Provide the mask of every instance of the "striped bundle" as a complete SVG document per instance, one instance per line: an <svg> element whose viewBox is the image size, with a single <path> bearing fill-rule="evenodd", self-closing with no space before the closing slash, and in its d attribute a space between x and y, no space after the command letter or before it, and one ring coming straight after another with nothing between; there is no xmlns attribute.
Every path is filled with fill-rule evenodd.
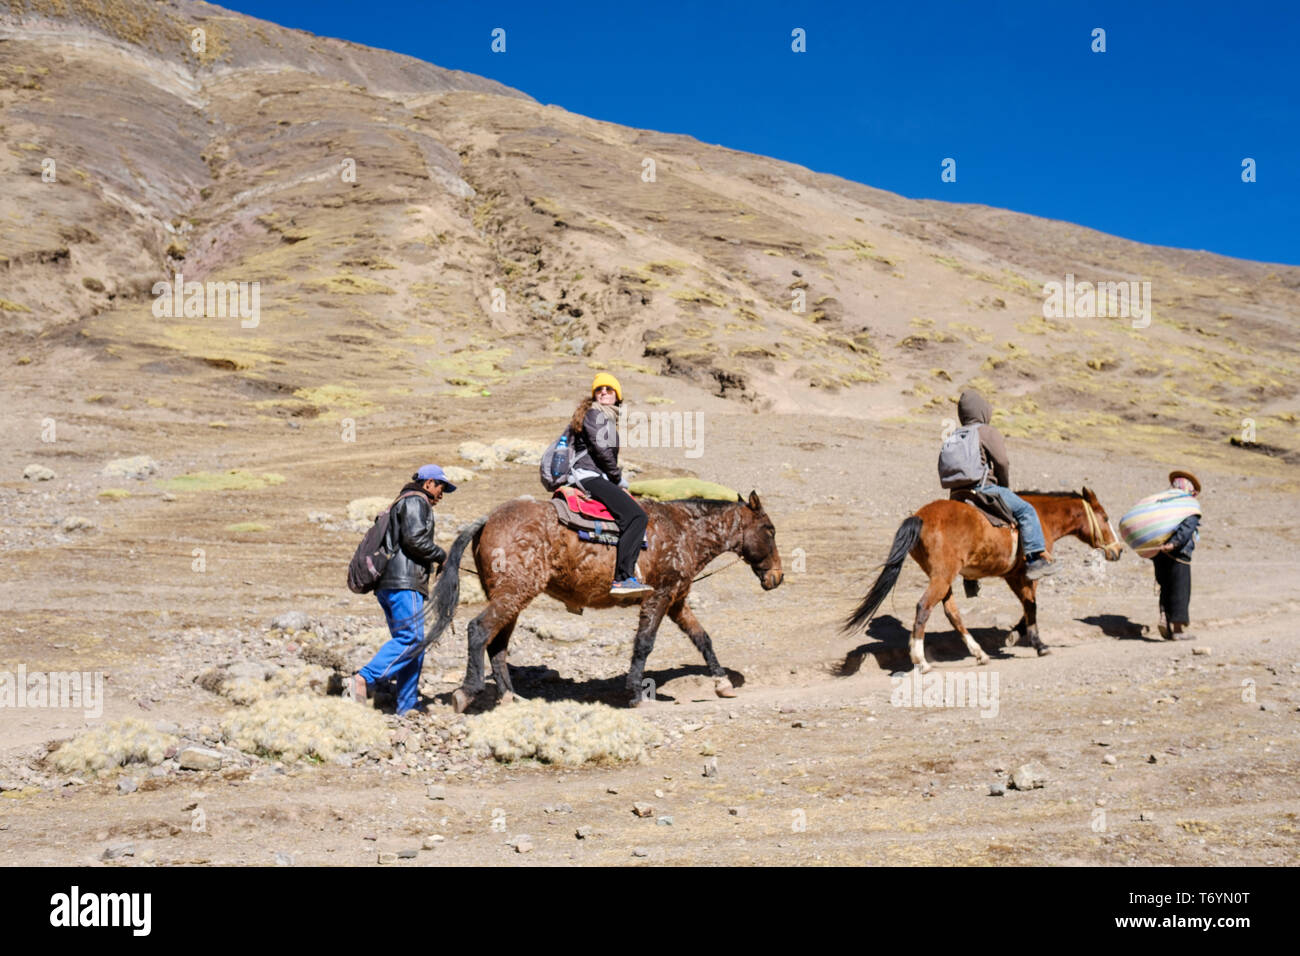
<svg viewBox="0 0 1300 956"><path fill-rule="evenodd" d="M1181 522L1191 516L1201 514L1200 505L1192 495L1177 489L1171 489L1142 499L1119 520L1119 531L1126 544L1141 557L1152 558L1170 537Z"/></svg>

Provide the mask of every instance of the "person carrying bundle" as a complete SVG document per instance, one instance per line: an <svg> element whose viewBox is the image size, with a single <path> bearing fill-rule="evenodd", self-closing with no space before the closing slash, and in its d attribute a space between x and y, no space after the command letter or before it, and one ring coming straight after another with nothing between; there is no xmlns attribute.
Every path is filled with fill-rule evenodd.
<svg viewBox="0 0 1300 956"><path fill-rule="evenodd" d="M1200 506L1197 500L1201 491L1200 481L1191 472L1176 470L1169 474L1170 489L1142 500L1120 519L1120 531L1126 542L1139 556L1151 558L1159 591L1160 617L1158 632L1167 640L1190 640L1194 638L1188 631L1191 582L1190 566L1192 553L1199 538Z"/></svg>

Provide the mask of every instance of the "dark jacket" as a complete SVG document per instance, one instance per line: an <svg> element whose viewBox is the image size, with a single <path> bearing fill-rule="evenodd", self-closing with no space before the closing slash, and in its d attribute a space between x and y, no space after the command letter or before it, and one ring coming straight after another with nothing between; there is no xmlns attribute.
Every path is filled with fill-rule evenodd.
<svg viewBox="0 0 1300 956"><path fill-rule="evenodd" d="M569 426L573 436L573 459L571 465L571 473L584 471L602 473L610 482L619 483L623 474L618 463L619 439L616 423L589 399L579 405Z"/></svg>
<svg viewBox="0 0 1300 956"><path fill-rule="evenodd" d="M421 493L400 498L391 508L388 531L384 544L385 549L393 554L376 586L376 590L391 589L417 591L427 598L430 567L434 564L441 566L446 557L444 550L434 542L435 524L433 507L420 482L412 481L402 488L402 493L415 490Z"/></svg>
<svg viewBox="0 0 1300 956"><path fill-rule="evenodd" d="M958 406L959 418L962 425L979 423L979 429L982 457L985 465L989 468L993 483L1009 489L1009 460L1004 439L1000 432L990 424L992 409L987 400L975 390L966 390L960 396Z"/></svg>
<svg viewBox="0 0 1300 956"><path fill-rule="evenodd" d="M1199 516L1192 515L1182 521L1174 531L1167 543L1171 545L1170 556L1184 563L1190 563L1196 540L1196 533L1199 523Z"/></svg>

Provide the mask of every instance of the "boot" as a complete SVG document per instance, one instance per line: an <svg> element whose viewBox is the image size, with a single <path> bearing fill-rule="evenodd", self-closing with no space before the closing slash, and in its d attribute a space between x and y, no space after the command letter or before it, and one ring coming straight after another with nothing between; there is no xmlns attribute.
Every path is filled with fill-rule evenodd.
<svg viewBox="0 0 1300 956"><path fill-rule="evenodd" d="M1027 579L1032 581L1055 573L1060 569L1055 563L1048 559L1045 552L1041 552L1032 559L1027 561L1026 574Z"/></svg>

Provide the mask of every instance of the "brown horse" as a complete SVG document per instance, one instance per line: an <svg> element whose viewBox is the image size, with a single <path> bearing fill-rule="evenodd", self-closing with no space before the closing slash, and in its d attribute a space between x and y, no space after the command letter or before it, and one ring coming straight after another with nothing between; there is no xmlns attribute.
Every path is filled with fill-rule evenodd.
<svg viewBox="0 0 1300 956"><path fill-rule="evenodd" d="M485 685L483 655L488 654L501 701L513 698L506 648L520 612L539 594L546 593L576 612L585 607L602 608L641 602L640 618L626 682L630 707L643 701L642 674L661 621L666 613L689 637L702 654L720 698L736 695L712 648L711 639L685 602L695 577L712 559L725 552L735 552L747 562L767 591L780 585L783 575L773 527L754 491L746 502L697 499L663 502L640 500L647 515L647 548L640 553L638 578L654 589L628 598L609 594L615 566L615 547L581 540L572 529L561 526L552 503L521 498L509 501L465 528L456 539L435 586L432 601L436 615L422 647L406 652L411 658L438 639L451 621L459 599L459 566L466 547L470 546L489 606L468 624L468 663L463 685L453 693L453 708L462 713Z"/></svg>
<svg viewBox="0 0 1300 956"><path fill-rule="evenodd" d="M842 628L847 633L867 624L897 581L903 563L909 552L929 577L928 587L917 604L910 649L911 659L922 674L932 669L925 659L923 645L926 622L933 606L942 601L946 615L980 665L990 660L963 625L950 585L958 574L969 580L995 576L1004 578L1021 602L1025 613L1015 629L1028 636L1039 657L1050 653L1039 637L1036 621L1036 583L1025 576L1026 563L1017 546L1014 528L995 528L981 512L970 504L943 498L929 503L901 523L884 567L869 592ZM1122 546L1095 494L1086 487L1080 492L1018 492L1037 512L1049 550L1057 540L1070 534L1094 548L1103 550L1108 561L1120 558Z"/></svg>

